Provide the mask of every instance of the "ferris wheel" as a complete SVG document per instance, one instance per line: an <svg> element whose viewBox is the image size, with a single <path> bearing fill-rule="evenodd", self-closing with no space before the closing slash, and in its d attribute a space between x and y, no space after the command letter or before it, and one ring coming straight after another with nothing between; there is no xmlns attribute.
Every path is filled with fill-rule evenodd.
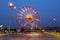
<svg viewBox="0 0 60 40"><path fill-rule="evenodd" d="M16 20L20 28L21 27L36 27L40 26L40 16L38 12L33 8L29 6L25 6L23 7L18 9L17 13L16 14Z"/></svg>

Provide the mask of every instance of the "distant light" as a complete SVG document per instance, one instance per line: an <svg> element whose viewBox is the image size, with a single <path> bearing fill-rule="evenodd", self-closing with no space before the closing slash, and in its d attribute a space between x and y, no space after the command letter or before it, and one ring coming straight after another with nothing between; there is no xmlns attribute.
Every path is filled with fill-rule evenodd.
<svg viewBox="0 0 60 40"><path fill-rule="evenodd" d="M1 29L3 25L0 25L0 27Z"/></svg>
<svg viewBox="0 0 60 40"><path fill-rule="evenodd" d="M32 31L32 26L31 29Z"/></svg>
<svg viewBox="0 0 60 40"><path fill-rule="evenodd" d="M56 19L57 18L53 18L54 22Z"/></svg>
<svg viewBox="0 0 60 40"><path fill-rule="evenodd" d="M42 29L42 32L46 31L44 30L46 29Z"/></svg>
<svg viewBox="0 0 60 40"><path fill-rule="evenodd" d="M14 9L16 9L16 6L14 6Z"/></svg>

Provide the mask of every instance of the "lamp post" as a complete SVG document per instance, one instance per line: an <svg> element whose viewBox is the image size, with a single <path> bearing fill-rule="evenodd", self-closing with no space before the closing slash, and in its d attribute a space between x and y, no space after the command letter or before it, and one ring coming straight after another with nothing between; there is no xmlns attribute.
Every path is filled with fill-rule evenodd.
<svg viewBox="0 0 60 40"><path fill-rule="evenodd" d="M14 6L15 5L11 2L10 1L8 5L10 9L10 19L9 24L9 28L10 29L11 25L12 19L12 10ZM11 31L9 30L9 32Z"/></svg>

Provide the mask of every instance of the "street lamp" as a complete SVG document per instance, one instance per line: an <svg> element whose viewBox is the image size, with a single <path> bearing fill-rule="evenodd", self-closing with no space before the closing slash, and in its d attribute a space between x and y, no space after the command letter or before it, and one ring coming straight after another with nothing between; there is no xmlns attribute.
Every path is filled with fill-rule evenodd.
<svg viewBox="0 0 60 40"><path fill-rule="evenodd" d="M12 9L14 8L14 4L11 2L10 1L8 5L10 9L10 19L9 24L9 28L10 29L11 25L12 19ZM9 30L9 32L11 31Z"/></svg>

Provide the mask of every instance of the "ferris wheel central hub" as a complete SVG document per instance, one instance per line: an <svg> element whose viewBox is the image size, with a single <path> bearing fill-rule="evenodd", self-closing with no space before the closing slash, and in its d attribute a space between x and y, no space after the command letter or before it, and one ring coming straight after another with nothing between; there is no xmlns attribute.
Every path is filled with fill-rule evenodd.
<svg viewBox="0 0 60 40"><path fill-rule="evenodd" d="M33 19L32 14L27 14L26 17L27 19L31 18L32 20L32 17Z"/></svg>
<svg viewBox="0 0 60 40"><path fill-rule="evenodd" d="M33 22L32 18L33 20L32 14L27 14L26 17L29 23L30 21L30 23Z"/></svg>

